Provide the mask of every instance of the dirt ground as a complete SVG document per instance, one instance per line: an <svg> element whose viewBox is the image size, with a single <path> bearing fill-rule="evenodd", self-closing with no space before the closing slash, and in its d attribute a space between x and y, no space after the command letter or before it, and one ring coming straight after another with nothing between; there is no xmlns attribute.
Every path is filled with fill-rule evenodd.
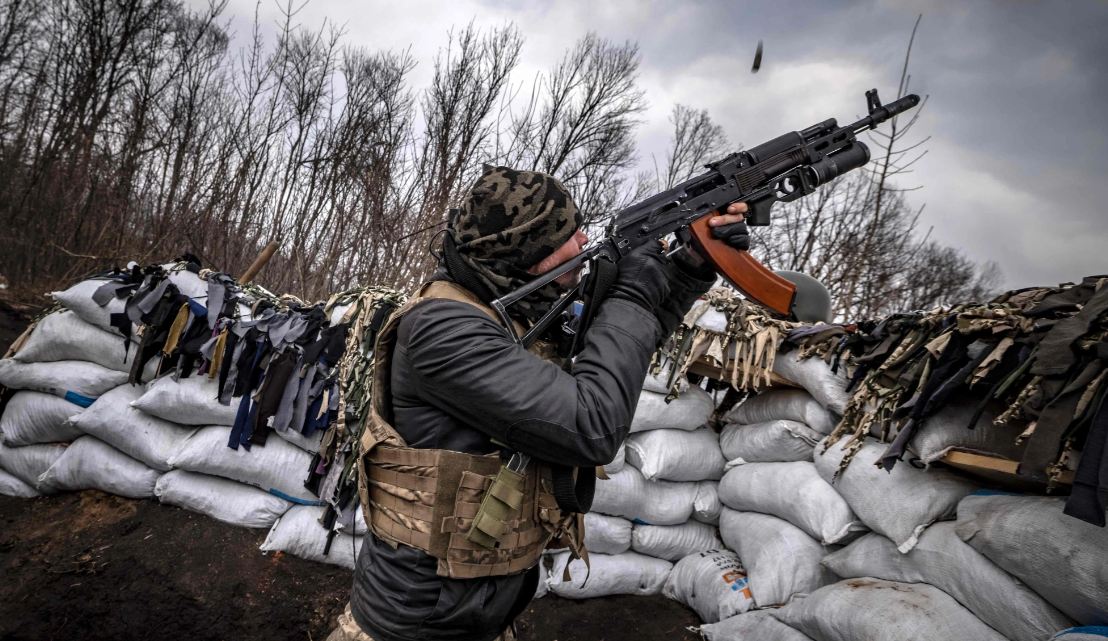
<svg viewBox="0 0 1108 641"><path fill-rule="evenodd" d="M92 491L25 500L0 497L0 639L9 641L77 638L91 640L188 639L192 641L237 639L267 641L324 639L348 599L351 579L350 571L281 554L263 555L258 549L267 531L232 527L203 516L151 501L137 501ZM694 613L663 597L612 597L575 602L549 595L535 602L518 620L519 637L527 641L678 640L699 638L685 628L699 624Z"/></svg>
<svg viewBox="0 0 1108 641"><path fill-rule="evenodd" d="M127 641L134 640L324 640L348 599L352 575L349 570L281 554L263 555L259 550L267 531L237 528L194 513L150 501L125 499L92 490L27 500L0 496L0 641L31 641L67 639ZM576 602L549 595L534 602L516 622L521 641L695 640L700 637L686 628L700 624L694 612L663 597L609 597ZM0 356L39 310L11 306L0 298Z"/></svg>

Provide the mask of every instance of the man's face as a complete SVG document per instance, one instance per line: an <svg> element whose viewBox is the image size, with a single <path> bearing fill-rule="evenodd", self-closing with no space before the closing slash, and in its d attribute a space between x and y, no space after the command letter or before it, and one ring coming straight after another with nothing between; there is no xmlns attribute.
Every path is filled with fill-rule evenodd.
<svg viewBox="0 0 1108 641"><path fill-rule="evenodd" d="M569 240L549 256L527 271L533 274L540 275L579 255L588 243L588 236L579 229ZM579 282L584 265L583 264L559 277L554 281L567 290Z"/></svg>

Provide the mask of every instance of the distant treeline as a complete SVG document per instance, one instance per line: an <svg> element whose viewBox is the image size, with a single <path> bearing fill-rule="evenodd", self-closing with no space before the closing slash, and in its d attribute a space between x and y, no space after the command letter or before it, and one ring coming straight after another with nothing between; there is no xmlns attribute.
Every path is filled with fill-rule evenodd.
<svg viewBox="0 0 1108 641"><path fill-rule="evenodd" d="M331 24L315 31L298 26L291 8L268 40L258 26L232 47L219 3L198 12L175 0L0 0L0 275L16 293L40 292L97 269L134 260L145 263L191 252L212 268L239 275L271 239L282 245L262 279L272 289L316 300L355 283L412 287L434 267L426 247L486 161L553 173L567 184L593 227L631 200L689 176L700 164L729 147L706 113L678 105L673 110L674 139L661 168L639 173L635 137L646 102L638 83L638 46L585 35L549 71L523 81L514 76L524 39L513 25L481 32L472 25L448 33L434 62L430 85L418 90L409 81L415 62L407 51L375 51L344 43L342 33ZM888 311L888 304L921 306L976 294L991 285L976 264L954 251L918 238L903 200L876 173L826 191L821 222L813 226L800 205L782 214L783 225L768 236L764 255L776 268L803 268L831 281L843 315ZM852 241L841 227L868 223ZM849 269L830 266L835 256L849 258ZM889 300L871 293L881 289L901 292ZM794 238L804 230L819 237L815 242ZM842 250L844 241L866 252Z"/></svg>

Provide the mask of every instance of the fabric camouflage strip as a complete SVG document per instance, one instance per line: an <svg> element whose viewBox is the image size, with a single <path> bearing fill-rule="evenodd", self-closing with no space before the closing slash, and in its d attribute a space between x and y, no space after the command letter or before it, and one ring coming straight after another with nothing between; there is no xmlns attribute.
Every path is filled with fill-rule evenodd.
<svg viewBox="0 0 1108 641"><path fill-rule="evenodd" d="M454 222L454 230L459 253L493 294L499 297L517 289L536 277L527 270L549 256L572 237L583 223L582 216L565 186L553 177L539 172L519 171L506 167L494 167L485 171L472 188ZM539 318L562 293L561 286L551 282L520 301L513 309L532 322Z"/></svg>

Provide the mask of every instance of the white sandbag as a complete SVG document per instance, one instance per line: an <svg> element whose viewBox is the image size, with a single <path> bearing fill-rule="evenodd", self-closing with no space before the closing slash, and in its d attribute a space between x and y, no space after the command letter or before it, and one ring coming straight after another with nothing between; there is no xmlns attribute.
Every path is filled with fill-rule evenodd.
<svg viewBox="0 0 1108 641"><path fill-rule="evenodd" d="M596 553L614 555L621 554L629 550L631 545L633 524L629 521L620 517L608 516L594 512L590 512L585 515L585 531L584 540L586 548L590 553Z"/></svg>
<svg viewBox="0 0 1108 641"><path fill-rule="evenodd" d="M97 364L80 361L66 361L35 363L25 363L12 359L2 359L0 363L0 384L11 389L36 391L61 397L86 407L94 400L105 392L126 382L128 378L127 373L109 369Z"/></svg>
<svg viewBox="0 0 1108 641"><path fill-rule="evenodd" d="M671 389L667 386L671 372L671 363L667 361L662 365L661 370L658 374L648 374L644 382L643 390L665 395L669 393ZM691 386L686 377L679 377L676 382L679 395L682 394Z"/></svg>
<svg viewBox="0 0 1108 641"><path fill-rule="evenodd" d="M709 330L721 334L726 333L729 322L729 316L725 313L705 302L703 305L708 305L708 309L700 314L694 324L694 326Z"/></svg>
<svg viewBox="0 0 1108 641"><path fill-rule="evenodd" d="M951 596L984 622L1012 641L1042 641L1058 630L1074 625L1073 621L1053 607L1019 580L1003 570L965 543L956 535L954 522L941 522L933 525L921 535L918 545L907 554L901 554L890 539L873 532L823 559L822 564L841 578L856 578L869 577L903 583L925 583L933 585Z"/></svg>
<svg viewBox="0 0 1108 641"><path fill-rule="evenodd" d="M110 324L110 315L117 313L124 313L127 299L114 297L103 307L97 305L92 298L93 294L103 285L111 281L107 279L93 279L80 282L65 290L50 294L54 299L83 320L99 328L121 337L120 331Z"/></svg>
<svg viewBox="0 0 1108 641"><path fill-rule="evenodd" d="M353 570L364 538L339 533L335 535L328 553L324 554L327 545L328 531L318 521L324 508L316 506L295 505L278 519L259 549L264 552L281 552L309 560L337 565Z"/></svg>
<svg viewBox="0 0 1108 641"><path fill-rule="evenodd" d="M83 412L85 408L53 395L32 391L19 391L12 396L0 417L0 442L11 447L42 443L67 442L79 437L84 433L68 420Z"/></svg>
<svg viewBox="0 0 1108 641"><path fill-rule="evenodd" d="M256 486L289 500L314 505L319 505L319 499L304 488L303 483L307 477L312 457L309 453L281 439L275 438L268 439L265 446L254 445L249 452L242 445L236 451L228 446L231 428L219 426L211 426L199 429L167 463L173 467L230 479Z"/></svg>
<svg viewBox="0 0 1108 641"><path fill-rule="evenodd" d="M958 502L964 497L978 490L979 486L953 471L937 467L919 470L905 461L898 463L890 473L875 466L888 446L869 438L847 468L832 482L833 477L844 455L843 447L849 440L844 438L824 452L824 442L816 446L815 465L821 476L845 499L859 519L873 530L894 541L902 553L908 552L916 545L919 536L927 526L936 521L954 517Z"/></svg>
<svg viewBox="0 0 1108 641"><path fill-rule="evenodd" d="M631 546L634 551L642 554L675 562L689 555L723 547L716 527L691 520L686 523L668 526L635 524L632 532Z"/></svg>
<svg viewBox="0 0 1108 641"><path fill-rule="evenodd" d="M630 433L659 429L693 430L706 424L714 408L713 398L705 390L691 385L685 392L667 404L665 394L646 391L641 392L630 429Z"/></svg>
<svg viewBox="0 0 1108 641"><path fill-rule="evenodd" d="M719 499L718 493L719 481L702 481L697 483L697 490L694 500L693 511L691 516L694 520L704 523L718 526L722 504Z"/></svg>
<svg viewBox="0 0 1108 641"><path fill-rule="evenodd" d="M958 506L956 533L964 541L1002 568L1017 577L1059 610L1083 625L1108 626L1108 564L1105 560L1108 549L1108 530L1063 514L1064 498L1014 496L983 493L966 497Z"/></svg>
<svg viewBox="0 0 1108 641"><path fill-rule="evenodd" d="M984 623L938 588L922 583L911 584L883 581L871 578L848 579L825 587L810 594L797 596L791 603L772 613L775 618L819 641L855 641L862 639L909 641L964 640L983 641L1005 641L1004 637Z"/></svg>
<svg viewBox="0 0 1108 641"><path fill-rule="evenodd" d="M829 434L834 428L837 421L828 410L823 407L806 391L797 389L774 389L750 396L746 401L731 410L724 418L725 422L752 425L781 419L799 422L822 434Z"/></svg>
<svg viewBox="0 0 1108 641"><path fill-rule="evenodd" d="M782 623L773 617L770 610L757 610L729 618L717 623L701 626L700 631L703 637L708 641L813 641L810 637Z"/></svg>
<svg viewBox="0 0 1108 641"><path fill-rule="evenodd" d="M170 263L161 266L166 270L168 274L167 278L177 287L180 293L190 298L199 300L203 303L206 300L208 292L208 282L199 278L199 275L187 270L183 266L179 267L176 264Z"/></svg>
<svg viewBox="0 0 1108 641"><path fill-rule="evenodd" d="M61 490L75 491L89 489L95 489L120 496L137 499L152 497L155 484L161 473L92 436L83 436L72 443L58 459L40 478L40 483Z"/></svg>
<svg viewBox="0 0 1108 641"><path fill-rule="evenodd" d="M0 495L18 498L34 498L42 495L35 488L0 468Z"/></svg>
<svg viewBox="0 0 1108 641"><path fill-rule="evenodd" d="M562 552L554 556L554 563L547 580L550 591L564 598L583 599L622 594L646 596L659 594L673 566L670 562L630 552L617 555L589 554L591 572L580 558L569 563L570 581L562 581L564 571L570 556L570 552Z"/></svg>
<svg viewBox="0 0 1108 641"><path fill-rule="evenodd" d="M727 547L738 554L746 570L753 597L759 609L786 603L793 594L809 593L820 587L834 582L838 579L820 565L820 560L836 547L824 546L803 531L785 520L773 516L752 512L740 512L724 507L721 514L720 533Z"/></svg>
<svg viewBox="0 0 1108 641"><path fill-rule="evenodd" d="M686 522L692 512L698 484L689 482L647 481L638 469L627 465L623 470L610 476L608 480L597 479L592 511L615 516L620 516L634 521L657 525L673 525Z"/></svg>
<svg viewBox="0 0 1108 641"><path fill-rule="evenodd" d="M840 367L838 373L832 373L830 364L815 356L804 359L798 359L798 351L794 350L786 354L778 354L774 362L773 371L787 380L800 385L823 407L838 415L842 416L851 396L846 390L848 383L845 367Z"/></svg>
<svg viewBox="0 0 1108 641"><path fill-rule="evenodd" d="M768 462L812 461L815 444L822 438L821 434L801 423L783 419L749 425L737 424L726 424L720 436L720 446L726 461L739 463Z"/></svg>
<svg viewBox="0 0 1108 641"><path fill-rule="evenodd" d="M664 595L693 609L705 623L713 623L741 614L751 609L754 604L744 571L738 556L733 551L716 549L686 556L676 563L663 588Z"/></svg>
<svg viewBox="0 0 1108 641"><path fill-rule="evenodd" d="M294 504L257 488L222 478L180 470L174 470L158 478L153 494L163 503L187 509L239 527L256 528L269 528Z"/></svg>
<svg viewBox="0 0 1108 641"><path fill-rule="evenodd" d="M854 532L865 531L865 527L858 519L847 503L817 472L813 463L812 462L750 463L734 467L727 472L719 486L720 502L734 510L769 514L785 519L825 545L837 543Z"/></svg>
<svg viewBox="0 0 1108 641"><path fill-rule="evenodd" d="M40 478L63 454L66 448L59 445L38 444L18 447L10 447L0 444L0 468L43 494L51 494L57 491L53 488L40 482Z"/></svg>
<svg viewBox="0 0 1108 641"><path fill-rule="evenodd" d="M609 475L610 475L620 472L624 467L626 460L626 443L622 443L612 461L603 466L604 472Z"/></svg>
<svg viewBox="0 0 1108 641"><path fill-rule="evenodd" d="M40 320L26 344L14 358L23 362L89 361L116 371L129 372L137 350L137 344L133 341L128 349L122 336L108 332L83 320L71 311L63 310L48 315ZM155 373L157 359L152 359L149 371L150 376Z"/></svg>
<svg viewBox="0 0 1108 641"><path fill-rule="evenodd" d="M76 427L154 469L165 472L173 468L168 461L193 434L197 428L183 426L151 416L131 406L144 393L141 387L124 384L104 394L83 413L75 418L74 423Z"/></svg>
<svg viewBox="0 0 1108 641"><path fill-rule="evenodd" d="M146 393L132 403L134 407L152 416L183 425L234 425L238 407L237 403L225 406L218 402L218 380L195 374L187 378L183 378L175 381L168 375L150 382Z"/></svg>
<svg viewBox="0 0 1108 641"><path fill-rule="evenodd" d="M639 469L648 481L664 480L683 481L720 480L727 462L720 449L719 437L709 426L689 431L670 429L657 429L630 435L625 443L627 463Z"/></svg>
<svg viewBox="0 0 1108 641"><path fill-rule="evenodd" d="M1103 641L1108 638L1108 627L1102 626L1091 626L1087 627L1076 627L1061 631L1051 637L1051 640L1072 641Z"/></svg>
<svg viewBox="0 0 1108 641"><path fill-rule="evenodd" d="M311 437L307 437L299 432L292 429L287 429L282 431L275 430L271 430L269 437L276 436L312 454L316 453L320 450L321 441L326 430L316 430Z"/></svg>
<svg viewBox="0 0 1108 641"><path fill-rule="evenodd" d="M1017 437L1026 427L1025 422L1015 421L999 427L992 422L1006 407L998 402L989 405L975 425L975 429L969 429L969 422L975 413L980 400L976 395L965 395L953 399L921 423L908 446L927 465L942 458L951 451L959 451L982 454L1020 461L1027 446L1027 439L1017 445Z"/></svg>

